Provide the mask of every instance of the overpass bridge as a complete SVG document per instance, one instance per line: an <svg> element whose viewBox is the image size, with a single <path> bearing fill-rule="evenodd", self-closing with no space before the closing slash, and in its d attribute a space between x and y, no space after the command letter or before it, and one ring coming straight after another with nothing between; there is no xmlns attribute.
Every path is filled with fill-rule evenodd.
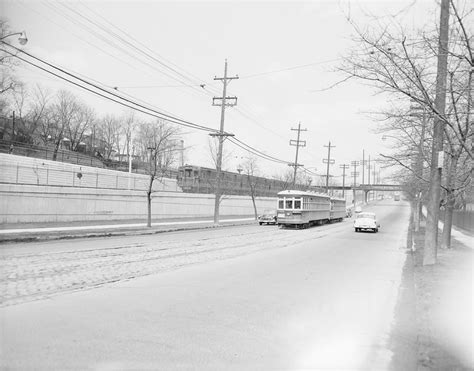
<svg viewBox="0 0 474 371"><path fill-rule="evenodd" d="M351 185L352 186L331 186L327 187L331 190L346 191L352 191L354 201L356 198L356 192L363 192L363 198L364 202L368 202L368 194L373 191L382 192L402 192L404 189L402 185L396 184L360 184L355 186ZM323 187L317 187L316 190L320 192L325 193L327 188Z"/></svg>
<svg viewBox="0 0 474 371"><path fill-rule="evenodd" d="M328 188L332 190L359 191L364 191L368 192L373 191L382 191L403 192L403 186L396 184L360 184L355 186L329 186ZM317 191L325 192L326 188L324 187L317 187Z"/></svg>

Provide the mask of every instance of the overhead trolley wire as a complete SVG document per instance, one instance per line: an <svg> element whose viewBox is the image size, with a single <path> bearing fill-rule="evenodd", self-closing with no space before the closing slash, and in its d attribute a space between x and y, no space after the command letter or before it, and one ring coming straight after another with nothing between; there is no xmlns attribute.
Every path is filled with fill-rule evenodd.
<svg viewBox="0 0 474 371"><path fill-rule="evenodd" d="M68 14L63 10L55 7L57 6L53 3L44 3L49 7L62 15L73 23L84 29L98 39L123 53L129 57L139 62L153 70L159 73L164 75L173 80L177 81L182 84L183 82L177 79L170 74L159 69L155 66L144 60L139 58L130 51L125 48L112 40L97 32L92 29L80 21ZM67 7L65 4L59 3L57 4ZM86 19L88 18L84 18L90 22L93 22ZM112 32L107 32L110 34Z"/></svg>
<svg viewBox="0 0 474 371"><path fill-rule="evenodd" d="M235 145L262 158L278 163L284 164L288 164L289 162L275 157L267 154L249 145L234 137L229 137L229 141L230 141Z"/></svg>
<svg viewBox="0 0 474 371"><path fill-rule="evenodd" d="M82 1L79 1L80 4L91 12L96 15L100 18L105 22L117 30L137 44L140 45L151 53L162 59L166 60L167 59L160 55L132 36L128 33L124 31L116 25L112 23L100 14L92 9L86 4ZM173 68L168 66L164 61L159 63L163 65L173 71L174 71L186 79L194 83L195 81L188 76L190 76L201 83L205 83L205 81L194 75L185 70L174 63L168 60L167 63L184 72L181 73Z"/></svg>
<svg viewBox="0 0 474 371"><path fill-rule="evenodd" d="M174 116L166 114L138 103L130 99L125 98L88 81L50 63L8 43L0 40L2 44L10 47L15 50L56 70L81 82L79 83L52 71L20 56L8 50L6 52L24 62L45 72L87 91L106 99L150 116L165 120L182 126L210 132L218 132L217 129L207 127L180 119ZM235 145L246 151L256 155L267 160L279 163L287 164L288 162L266 154L255 148L234 137L229 137L230 141ZM86 84L98 90L96 91L82 84ZM113 97L102 94L101 91Z"/></svg>
<svg viewBox="0 0 474 371"><path fill-rule="evenodd" d="M64 3L58 3L62 6L75 14L96 27L117 40L122 43L145 56L153 61L170 70L181 77L189 81L191 81L188 77L172 67L168 66L168 65L146 51L138 47L121 36L115 32L102 25L95 21L90 19L68 5ZM192 87L198 89L197 84L190 85L190 84L185 82L181 79L161 70L157 70L156 68L152 66L147 63L147 65L158 71L173 80L176 81L184 86ZM124 50L123 48L120 49ZM140 62L144 63L143 61Z"/></svg>
<svg viewBox="0 0 474 371"><path fill-rule="evenodd" d="M25 51L5 42L1 40L0 41L4 44L26 55L31 58L36 60L60 72L95 88L96 89L120 99L130 104L136 105L141 108L155 113L153 116L170 121L179 125L186 126L188 127L211 132L217 132L218 130L201 125L188 121L179 118L142 105L103 88L54 65L39 58ZM57 74L45 68L31 62L7 50L4 50L8 53L31 65L32 65L44 71L84 89L120 104L124 105L130 108L135 109L146 114L150 114L150 113L143 111L106 96L82 85Z"/></svg>
<svg viewBox="0 0 474 371"><path fill-rule="evenodd" d="M174 79L184 85L170 85L130 86L118 86L121 88L142 88L165 87L177 87L188 86L199 90L199 92L211 97L219 92L210 84L186 71L175 64L171 62L166 63L155 57L154 55L160 56L158 58L164 59L163 57L127 33L117 26L113 24L82 2L80 2L82 6L101 19L106 23L125 36L149 51L148 53L130 42L113 31L93 20L76 11L66 4L60 4L68 8L68 9L104 31L130 46L134 49L143 54L182 77L192 84L187 84L180 80ZM269 131L281 138L281 135L269 129L264 125L253 115L251 111L243 107L234 108L238 113L264 129ZM319 62L301 66L291 67L284 70L304 67L325 62ZM196 81L204 83L205 84L197 84ZM176 68L170 67L168 64L175 66ZM188 77L187 75L193 76L193 79ZM185 73L181 73L178 69L182 70ZM211 88L206 90L205 86Z"/></svg>

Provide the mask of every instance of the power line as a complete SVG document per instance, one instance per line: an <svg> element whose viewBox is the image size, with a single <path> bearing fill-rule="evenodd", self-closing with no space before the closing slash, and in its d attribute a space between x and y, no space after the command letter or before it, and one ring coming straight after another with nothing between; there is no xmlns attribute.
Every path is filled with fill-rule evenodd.
<svg viewBox="0 0 474 371"><path fill-rule="evenodd" d="M215 132L215 129L183 120L177 117L163 113L151 108L147 107L102 88L95 84L89 82L65 70L55 66L16 47L1 40L0 41L4 44L36 60L73 78L115 97L123 100L126 102L137 106L155 113L157 115L162 116L158 118L164 119L177 124L205 131ZM31 62L7 50L4 50L13 56L15 56L21 60L55 76L100 96L109 99L133 109L148 114L148 113L135 108L105 96L82 85L68 79Z"/></svg>
<svg viewBox="0 0 474 371"><path fill-rule="evenodd" d="M183 81L151 64L132 53L129 50L113 41L100 34L77 19L66 13L64 10L57 8L55 4L50 3L46 5L57 12L60 13L70 21L91 34L108 45L120 51L126 55L151 69L181 84L186 85ZM162 63L145 52L142 51L137 47L113 32L81 15L81 14L62 3L57 3L72 12L79 15L79 16L87 21L103 32L122 43L137 50L146 56L154 62Z"/></svg>
<svg viewBox="0 0 474 371"><path fill-rule="evenodd" d="M60 75L9 51L5 50L9 54L30 65L67 82L89 92L126 107L156 118L163 119L176 124L187 127L210 132L217 132L217 130L212 128L207 127L183 120L174 116L165 114L156 110L137 103L131 99L127 99L113 92L111 92L87 81L83 78L78 77L71 73L61 68L55 66L33 55L3 41L0 41L4 44L56 70L96 89L112 96L112 98L72 80ZM229 139L232 143L242 149L266 160L282 164L286 164L289 162L266 154L255 148L234 137Z"/></svg>
<svg viewBox="0 0 474 371"><path fill-rule="evenodd" d="M265 153L241 141L235 137L230 137L229 140L231 142L238 147L265 160L273 162L287 165L289 162L284 160L279 159Z"/></svg>
<svg viewBox="0 0 474 371"><path fill-rule="evenodd" d="M203 82L203 80L185 71L185 73L193 76L195 80L191 79L187 76L176 69L177 68L181 68L171 62L167 62L177 67L175 68L169 67L168 65L150 54L158 54L141 43L130 35L108 21L99 14L86 5L82 4L87 9L102 19L108 24L135 42L141 45L145 48L150 51L150 53L144 51L123 38L116 33L110 30L94 21L89 19L75 10L65 4L60 4L64 7L67 7L68 9L87 21L129 46L169 69L191 82L191 84L187 84L179 80L175 80L182 83L182 85L160 85L138 86L124 86L120 88L139 88L174 87L181 87L186 86L194 89L198 89L200 93L210 95L210 93L204 89L205 86L209 86L212 84L203 83L205 84L196 84L195 81ZM251 117L253 114L245 111L250 111L243 106L241 109L237 108L236 111L240 114L258 125L264 129L280 137L280 135L269 129L257 120ZM301 66L291 67L289 69L299 68L325 62L317 62Z"/></svg>
<svg viewBox="0 0 474 371"><path fill-rule="evenodd" d="M108 24L117 30L130 39L135 43L141 46L158 57L165 60L167 59L157 53L135 38L131 34L124 31L116 25L110 22L105 18L97 12L92 9L83 2L79 1L80 4L91 12L96 15ZM192 82L194 81L186 75L190 76L201 83L200 85L205 82L198 77L186 71L182 68L170 61L165 61L169 64L180 70L184 73L180 73L181 76ZM171 69L168 65L167 67ZM165 66L166 64L163 62Z"/></svg>
<svg viewBox="0 0 474 371"><path fill-rule="evenodd" d="M316 65L324 64L339 61L342 59L338 58L336 59L327 60L325 61L315 62L307 64L294 66L281 69L258 73L247 75L242 76L241 78L244 79L262 76L286 71L299 69L306 68Z"/></svg>
<svg viewBox="0 0 474 371"><path fill-rule="evenodd" d="M132 65L132 64L110 53L103 48L99 47L82 36L80 36L71 31L71 29L64 26L58 23L51 18L43 14L39 11L34 9L31 4L25 5L22 0L18 2L27 10L31 10L33 11L50 22L54 24L58 27L64 30L83 42L84 42L96 49L118 61L131 67L137 71L136 65ZM53 8L51 8L56 12L59 11ZM48 6L50 4L42 4ZM151 74L148 75L152 76Z"/></svg>

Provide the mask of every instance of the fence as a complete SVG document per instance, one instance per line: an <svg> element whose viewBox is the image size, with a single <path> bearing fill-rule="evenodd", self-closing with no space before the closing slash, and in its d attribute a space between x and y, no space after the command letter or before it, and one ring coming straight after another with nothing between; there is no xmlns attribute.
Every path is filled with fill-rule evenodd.
<svg viewBox="0 0 474 371"><path fill-rule="evenodd" d="M54 154L54 148L46 146L41 146L10 141L0 140L0 153L7 153L21 156L37 158L49 160L53 160ZM56 161L77 164L87 166L99 167L103 168L104 164L98 158L81 153L64 149L58 149L56 155Z"/></svg>
<svg viewBox="0 0 474 371"><path fill-rule="evenodd" d="M0 154L0 183L9 184L16 184L50 186L74 187L106 189L146 191L149 186L150 177L146 175L133 173L128 173L99 168L62 163L34 158L27 158L20 156ZM176 179L166 178L162 177L154 181L153 188L154 191L180 191Z"/></svg>
<svg viewBox="0 0 474 371"><path fill-rule="evenodd" d="M474 210L471 205L471 207L465 210L454 210L453 215L453 225L458 228L463 229L472 233L474 233ZM442 221L444 220L445 210L441 210L440 215L440 220Z"/></svg>

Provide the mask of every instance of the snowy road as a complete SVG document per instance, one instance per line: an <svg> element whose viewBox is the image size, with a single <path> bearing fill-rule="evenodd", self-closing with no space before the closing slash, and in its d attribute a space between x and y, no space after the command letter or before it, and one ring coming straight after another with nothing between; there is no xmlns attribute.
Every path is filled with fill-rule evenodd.
<svg viewBox="0 0 474 371"><path fill-rule="evenodd" d="M283 230L273 226L244 226L156 235L9 245L1 247L1 359L4 366L14 369L246 369L344 368L373 369L387 368L391 355L387 340L389 335L405 257L403 246L408 218L408 205L387 201L373 208L379 214L382 227L379 233L354 233L351 220L304 230Z"/></svg>

